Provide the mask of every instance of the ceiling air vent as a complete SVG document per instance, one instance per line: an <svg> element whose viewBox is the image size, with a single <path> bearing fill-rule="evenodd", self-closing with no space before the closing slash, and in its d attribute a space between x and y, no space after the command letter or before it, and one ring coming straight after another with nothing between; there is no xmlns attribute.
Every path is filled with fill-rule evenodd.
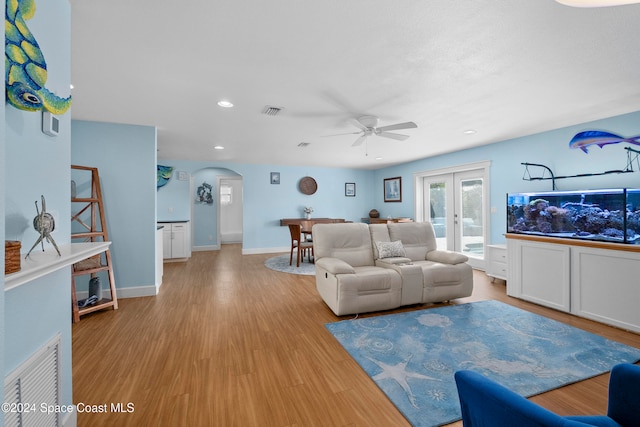
<svg viewBox="0 0 640 427"><path fill-rule="evenodd" d="M270 116L275 116L279 114L283 108L279 107L271 106L268 105L263 108L262 113L262 114Z"/></svg>
<svg viewBox="0 0 640 427"><path fill-rule="evenodd" d="M310 145L310 143L308 142L300 142L297 146L301 148L304 148Z"/></svg>

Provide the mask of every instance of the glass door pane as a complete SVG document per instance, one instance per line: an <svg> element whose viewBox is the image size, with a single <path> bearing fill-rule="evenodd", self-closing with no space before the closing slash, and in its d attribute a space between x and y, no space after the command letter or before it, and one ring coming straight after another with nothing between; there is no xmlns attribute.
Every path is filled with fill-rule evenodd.
<svg viewBox="0 0 640 427"><path fill-rule="evenodd" d="M457 198L459 202L459 208L456 213L458 224L459 245L457 245L456 250L461 251L471 258L484 259L484 216L483 179L476 176L469 178L464 177L465 174L456 175L456 186L458 191Z"/></svg>
<svg viewBox="0 0 640 427"><path fill-rule="evenodd" d="M453 198L451 197L452 187L452 181L451 176L446 175L442 176L432 177L425 178L424 185L425 196L424 217L431 222L434 228L438 249L445 250L453 243Z"/></svg>

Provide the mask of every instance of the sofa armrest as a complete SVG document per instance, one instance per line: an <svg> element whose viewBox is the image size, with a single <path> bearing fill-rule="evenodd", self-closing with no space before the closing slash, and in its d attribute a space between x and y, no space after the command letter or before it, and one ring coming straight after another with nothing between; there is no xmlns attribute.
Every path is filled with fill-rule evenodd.
<svg viewBox="0 0 640 427"><path fill-rule="evenodd" d="M326 270L330 273L335 275L338 274L351 274L355 273L355 269L350 265L344 261L337 258L325 257L319 259L315 262L317 266Z"/></svg>
<svg viewBox="0 0 640 427"><path fill-rule="evenodd" d="M402 257L391 257L387 258L384 258L376 260L376 265L379 266L388 268L391 265L400 265L409 264L412 262L410 258Z"/></svg>
<svg viewBox="0 0 640 427"><path fill-rule="evenodd" d="M426 256L426 260L445 264L449 264L453 265L463 263L468 261L468 257L465 255L457 252L441 250L435 250L427 252Z"/></svg>
<svg viewBox="0 0 640 427"><path fill-rule="evenodd" d="M615 365L611 370L609 386L608 416L621 425L634 425L637 421L639 416L640 400L640 395L638 392L638 384L640 384L640 366L626 363Z"/></svg>

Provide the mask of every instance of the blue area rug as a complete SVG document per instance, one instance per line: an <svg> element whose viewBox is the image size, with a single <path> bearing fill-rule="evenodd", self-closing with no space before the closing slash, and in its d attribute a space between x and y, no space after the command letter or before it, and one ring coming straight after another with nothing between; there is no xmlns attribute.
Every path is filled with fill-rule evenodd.
<svg viewBox="0 0 640 427"><path fill-rule="evenodd" d="M350 320L326 324L328 329L410 422L413 426L438 426L456 421L461 417L458 396L453 374L459 369L472 369L525 396L530 396L607 372L615 363L640 361L640 350L621 344L544 317L495 301L483 301L397 314Z"/></svg>
<svg viewBox="0 0 640 427"><path fill-rule="evenodd" d="M294 251L294 257L291 265L289 265L289 260L290 256L289 254L277 256L266 260L264 265L268 268L273 270L292 274L309 275L315 275L315 264L308 262L306 256L304 263L301 258L300 267L296 267L296 254Z"/></svg>

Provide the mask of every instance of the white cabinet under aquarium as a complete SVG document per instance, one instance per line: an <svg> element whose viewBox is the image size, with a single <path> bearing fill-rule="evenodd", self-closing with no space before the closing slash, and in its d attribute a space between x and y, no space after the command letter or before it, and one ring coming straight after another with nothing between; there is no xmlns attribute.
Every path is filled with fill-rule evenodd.
<svg viewBox="0 0 640 427"><path fill-rule="evenodd" d="M507 234L508 261L507 294L514 297L636 332L640 332L640 280L640 246L592 241L576 241L569 239L513 234Z"/></svg>

